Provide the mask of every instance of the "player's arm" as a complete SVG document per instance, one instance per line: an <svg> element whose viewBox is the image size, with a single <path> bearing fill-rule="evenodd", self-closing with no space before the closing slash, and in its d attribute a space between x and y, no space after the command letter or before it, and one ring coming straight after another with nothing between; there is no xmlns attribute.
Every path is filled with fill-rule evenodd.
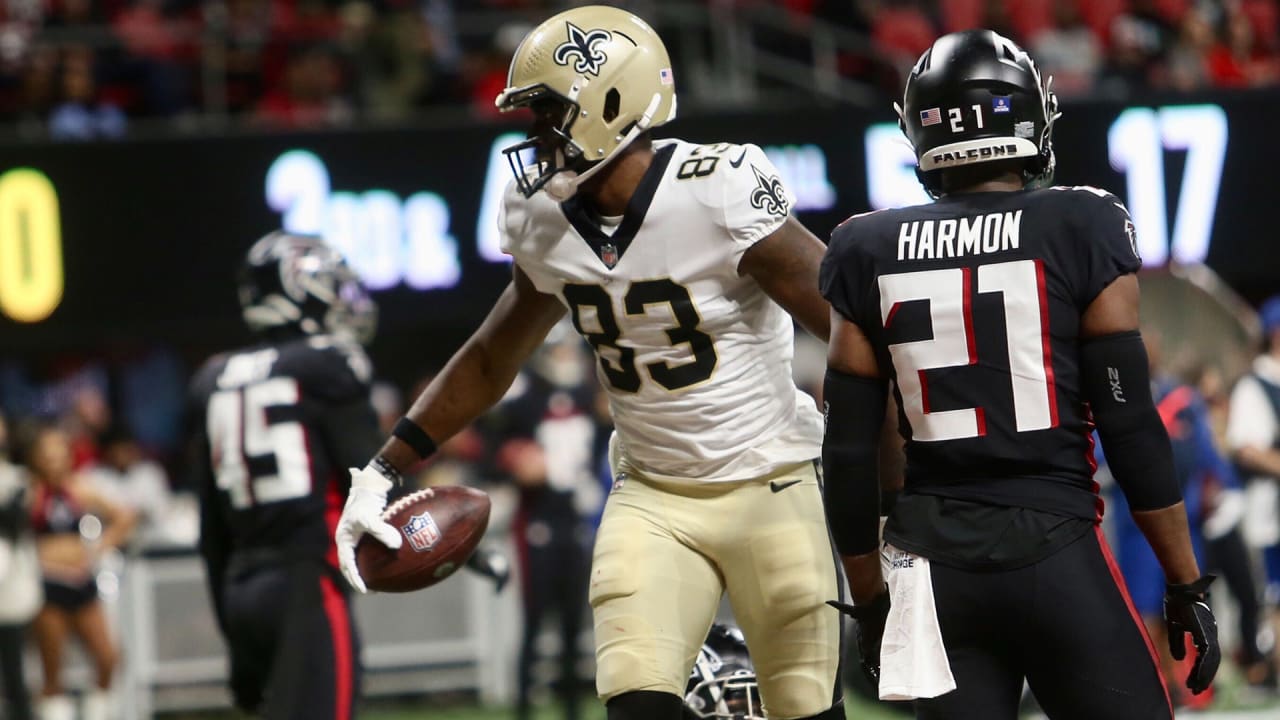
<svg viewBox="0 0 1280 720"><path fill-rule="evenodd" d="M831 309L829 314L831 329L823 397L826 410L826 430L823 441L824 505L835 543L845 568L855 605L872 603L885 589L879 558L880 476L879 452L887 398L887 381L882 377L872 345L858 326Z"/></svg>
<svg viewBox="0 0 1280 720"><path fill-rule="evenodd" d="M833 308L830 313L831 334L823 395L826 412L826 427L822 449L824 506L833 537L846 574L854 604L827 602L856 620L856 636L863 671L873 684L878 686L881 644L890 604L888 590L880 567L880 506L882 482L878 459L883 442L882 429L886 426L887 382L882 376L871 343L861 329Z"/></svg>
<svg viewBox="0 0 1280 720"><path fill-rule="evenodd" d="M368 533L387 546L397 549L402 541L398 530L380 518L389 490L400 481L402 474L435 452L438 442L449 438L497 402L509 388L519 370L566 311L556 297L538 291L517 264L510 283L480 327L455 354L414 403L407 415L396 423L392 436L363 470L352 469L351 488L334 536L340 568L352 587L364 593L366 589L355 565L354 548L361 535Z"/></svg>
<svg viewBox="0 0 1280 720"><path fill-rule="evenodd" d="M785 309L809 332L820 339L827 341L830 333L829 305L818 292L819 267L826 247L793 216L789 216L776 230L756 243L744 253L739 265L739 272L752 277L770 297Z"/></svg>
<svg viewBox="0 0 1280 720"><path fill-rule="evenodd" d="M1138 328L1139 286L1135 275L1129 274L1119 277L1093 300L1081 318L1081 360L1084 392L1094 416L1111 471L1126 496L1138 524L1152 546L1170 583L1190 583L1201 575L1192 549L1187 519L1174 469L1170 441L1151 396L1148 356Z"/></svg>
<svg viewBox="0 0 1280 720"><path fill-rule="evenodd" d="M1187 516L1175 474L1171 445L1164 425L1156 409L1151 395L1148 356L1138 329L1139 286L1135 275L1131 273L1119 276L1090 302L1081 318L1081 384L1094 418L1111 471L1128 500L1133 518L1154 551L1166 577L1165 615L1171 653L1176 660L1185 656L1185 633L1192 633L1198 656L1185 684L1195 693L1203 692L1211 682L1220 661L1216 623L1205 599L1212 576L1202 577L1192 548Z"/></svg>
<svg viewBox="0 0 1280 720"><path fill-rule="evenodd" d="M423 443L421 437L404 437L414 431L402 422L393 436L386 441L379 454L396 472L404 472L429 455L435 444L450 437L472 422L502 398L523 365L565 313L564 307L556 297L538 291L525 273L515 264L512 280L480 327L453 356L444 368L421 393L405 417L430 443Z"/></svg>

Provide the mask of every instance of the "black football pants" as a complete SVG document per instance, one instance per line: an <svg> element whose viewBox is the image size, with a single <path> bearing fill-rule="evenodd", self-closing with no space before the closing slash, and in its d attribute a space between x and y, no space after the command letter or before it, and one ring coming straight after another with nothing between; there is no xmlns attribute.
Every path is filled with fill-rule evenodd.
<svg viewBox="0 0 1280 720"><path fill-rule="evenodd" d="M561 702L565 720L576 720L579 716L580 681L577 674L578 642L587 605L588 561L587 552L578 535L580 527L575 517L531 514L522 508L514 524L521 570L523 613L523 630L518 663L516 717L521 720L531 717L531 702L534 685L534 666L538 659L537 640L547 616L554 614L559 623L560 647L558 678L555 684L556 694Z"/></svg>
<svg viewBox="0 0 1280 720"><path fill-rule="evenodd" d="M977 572L930 564L940 627L958 689L937 698L916 701L916 717L921 720L1016 720L1024 677L1046 715L1053 720L1165 720L1173 717L1168 695L1151 645L1100 530L1093 531L1036 564L1008 571Z"/></svg>
<svg viewBox="0 0 1280 720"><path fill-rule="evenodd" d="M271 567L261 567L230 577L223 592L231 655L231 685L238 707L254 709L266 720L351 720L359 692L359 644L348 598L333 573L317 563L304 561Z"/></svg>

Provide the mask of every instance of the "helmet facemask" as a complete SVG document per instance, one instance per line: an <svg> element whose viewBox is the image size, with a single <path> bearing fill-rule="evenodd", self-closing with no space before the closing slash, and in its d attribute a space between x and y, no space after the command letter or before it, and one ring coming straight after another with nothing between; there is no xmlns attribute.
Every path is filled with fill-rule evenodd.
<svg viewBox="0 0 1280 720"><path fill-rule="evenodd" d="M540 85L510 99L509 108L527 107L533 112L534 120L527 139L503 150L521 193L526 197L530 197L545 186L557 174L567 170L579 174L586 172L594 163L586 160L582 148L571 138L572 127L580 112L579 105Z"/></svg>

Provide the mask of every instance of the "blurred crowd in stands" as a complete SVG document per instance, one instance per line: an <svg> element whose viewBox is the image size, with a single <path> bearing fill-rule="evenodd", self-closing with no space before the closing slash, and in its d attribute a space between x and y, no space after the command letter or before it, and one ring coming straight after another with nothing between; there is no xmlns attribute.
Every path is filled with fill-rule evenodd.
<svg viewBox="0 0 1280 720"><path fill-rule="evenodd" d="M161 117L181 121L211 116L275 127L339 126L357 119L396 120L439 106L468 108L481 118L493 115L492 99L504 84L506 63L520 37L540 19L570 2L543 0L0 0L0 121L62 138L106 138L122 136L133 119ZM1063 96L1099 95L1120 98L1149 89L1179 91L1276 85L1280 74L1277 0L689 0L674 2L624 2L669 33L685 32L670 10L683 5L714 19L697 29L705 35L736 25L720 21L785 9L785 33L749 25L751 42L801 61L814 62L807 31L818 24L859 41L841 46L836 64L840 75L881 90L886 101L900 90L902 73L939 34L979 25L999 30L1025 45L1055 80L1055 89ZM683 71L680 45L673 45L677 74Z"/></svg>

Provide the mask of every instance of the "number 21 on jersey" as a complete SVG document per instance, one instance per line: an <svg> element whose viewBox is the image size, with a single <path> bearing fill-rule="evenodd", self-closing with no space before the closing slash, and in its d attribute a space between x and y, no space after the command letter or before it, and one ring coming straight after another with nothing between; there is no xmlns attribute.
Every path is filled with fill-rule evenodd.
<svg viewBox="0 0 1280 720"><path fill-rule="evenodd" d="M1021 432L1048 429L1059 424L1048 328L1048 308L1042 263L1038 260L1021 260L964 268L951 268L879 276L883 327L889 328L900 304L920 300L928 301L933 338L889 345L904 410L911 426L914 441L939 441L978 437L986 434L986 415L983 407L935 411L930 409L925 370L978 364L972 309L974 274L977 282L976 293L1001 293L1005 316L1009 374L1011 381L1016 431Z"/></svg>

